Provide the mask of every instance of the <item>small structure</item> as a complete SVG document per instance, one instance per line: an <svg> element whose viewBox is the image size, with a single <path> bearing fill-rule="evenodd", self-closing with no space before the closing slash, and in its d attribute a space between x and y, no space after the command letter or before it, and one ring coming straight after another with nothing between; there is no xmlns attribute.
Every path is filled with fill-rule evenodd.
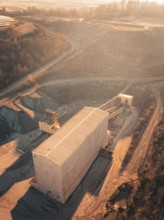
<svg viewBox="0 0 164 220"><path fill-rule="evenodd" d="M0 15L0 29L2 27L6 27L10 25L15 22L17 21L14 19L14 18L2 15Z"/></svg>
<svg viewBox="0 0 164 220"><path fill-rule="evenodd" d="M59 129L56 133L52 135L43 142L32 152L36 176L36 178L31 182L32 186L52 198L64 204L77 187L96 158L101 148L105 148L108 143L108 113L100 109L91 107L85 107L74 116Z"/></svg>
<svg viewBox="0 0 164 220"><path fill-rule="evenodd" d="M60 126L58 122L56 112L54 112L48 109L46 109L44 117L42 121L39 121L39 128L40 130L50 134L52 134L56 132L56 130L60 128Z"/></svg>
<svg viewBox="0 0 164 220"><path fill-rule="evenodd" d="M124 94L119 94L118 97L119 98L121 99L121 103L123 104L127 104L130 108L133 104L133 96Z"/></svg>

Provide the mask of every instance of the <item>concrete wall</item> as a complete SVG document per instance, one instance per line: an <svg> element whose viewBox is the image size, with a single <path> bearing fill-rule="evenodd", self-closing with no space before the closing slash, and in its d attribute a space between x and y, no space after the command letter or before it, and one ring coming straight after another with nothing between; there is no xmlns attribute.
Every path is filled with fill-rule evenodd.
<svg viewBox="0 0 164 220"><path fill-rule="evenodd" d="M44 157L44 156L33 153L33 157L35 172L37 183L31 185L33 186L40 191L49 196L53 199L59 200L60 202L59 194L58 189L61 193L63 191L62 178L62 172L61 167L56 164L48 158Z"/></svg>

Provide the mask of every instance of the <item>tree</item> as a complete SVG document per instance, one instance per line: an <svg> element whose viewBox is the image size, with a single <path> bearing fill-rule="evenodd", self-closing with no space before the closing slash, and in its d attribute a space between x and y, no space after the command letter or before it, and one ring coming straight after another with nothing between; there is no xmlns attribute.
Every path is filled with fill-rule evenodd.
<svg viewBox="0 0 164 220"><path fill-rule="evenodd" d="M4 7L3 6L1 11L2 15L6 15L6 8Z"/></svg>

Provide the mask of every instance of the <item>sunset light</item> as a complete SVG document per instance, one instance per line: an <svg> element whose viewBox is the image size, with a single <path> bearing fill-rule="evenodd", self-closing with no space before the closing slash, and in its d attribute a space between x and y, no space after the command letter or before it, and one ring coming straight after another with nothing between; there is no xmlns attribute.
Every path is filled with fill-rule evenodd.
<svg viewBox="0 0 164 220"><path fill-rule="evenodd" d="M163 220L163 200L162 196L164 174L163 168L164 132L164 0L0 0L0 148L0 220L126 220Z"/></svg>

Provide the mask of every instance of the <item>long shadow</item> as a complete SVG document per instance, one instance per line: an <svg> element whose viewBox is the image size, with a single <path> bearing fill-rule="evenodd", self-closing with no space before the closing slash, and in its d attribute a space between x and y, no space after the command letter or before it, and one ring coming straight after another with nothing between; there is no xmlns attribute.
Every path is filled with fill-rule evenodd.
<svg viewBox="0 0 164 220"><path fill-rule="evenodd" d="M85 194L88 193L91 195L98 196L99 192L101 188L106 175L111 165L111 158L105 158L99 155L78 187L72 195L64 205L52 200L45 195L35 189L31 187L28 191L18 202L11 212L12 219L15 220L52 220L66 220L71 219L82 200Z"/></svg>
<svg viewBox="0 0 164 220"><path fill-rule="evenodd" d="M27 153L22 156L7 169L0 177L0 196L2 196L7 190L11 188L11 186L15 183L29 178L34 176L35 175L33 163L32 156L31 152L30 152L28 153Z"/></svg>
<svg viewBox="0 0 164 220"><path fill-rule="evenodd" d="M30 187L28 191L26 193L18 202L15 208L11 211L11 215L13 220L41 220L46 219L44 220L55 219L63 219L57 217L60 216L60 212L63 206L57 203L56 203L40 192L35 189L31 187Z"/></svg>
<svg viewBox="0 0 164 220"><path fill-rule="evenodd" d="M38 127L38 121L39 121L41 117L42 116L35 112L34 113L34 118L31 116L26 112L22 110L18 111L17 111L12 108L10 108L6 106L1 106L0 109L0 119L4 121L6 125L10 128L10 132L26 133L37 129Z"/></svg>

